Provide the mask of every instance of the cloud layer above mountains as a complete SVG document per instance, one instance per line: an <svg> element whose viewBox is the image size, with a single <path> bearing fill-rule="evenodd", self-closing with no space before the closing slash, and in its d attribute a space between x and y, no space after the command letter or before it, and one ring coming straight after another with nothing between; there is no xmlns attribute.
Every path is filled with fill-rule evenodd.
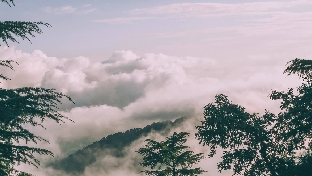
<svg viewBox="0 0 312 176"><path fill-rule="evenodd" d="M272 89L285 90L289 87L300 85L300 80L294 76L288 77L282 74L286 63L282 58L278 58L265 66L259 66L260 58L254 58L245 65L241 63L219 61L211 58L179 57L150 53L139 56L131 51L115 51L110 58L103 58L103 62L92 62L90 58L80 56L75 58L60 58L50 57L38 50L31 53L25 53L14 48L0 47L0 59L17 61L20 65L14 65L15 71L1 67L1 73L13 79L9 81L2 81L0 88L37 87L54 88L58 91L64 92L72 98L76 104L71 104L67 102L60 106L63 113L76 122L75 123L67 122L61 125L48 122L46 124L47 130L39 129L30 129L49 140L51 144L39 144L43 147L51 150L59 157L63 157L81 148L110 134L136 127L142 127L155 121L170 120L184 116L202 118L202 108L207 104L213 101L216 94L222 93L229 96L230 100L247 108L247 111L260 113L267 109L278 113L278 102L271 101L267 96Z"/></svg>

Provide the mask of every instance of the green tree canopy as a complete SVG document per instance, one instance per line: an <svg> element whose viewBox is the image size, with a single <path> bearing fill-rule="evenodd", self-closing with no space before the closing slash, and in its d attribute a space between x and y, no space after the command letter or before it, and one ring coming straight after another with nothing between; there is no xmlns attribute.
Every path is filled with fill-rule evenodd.
<svg viewBox="0 0 312 176"><path fill-rule="evenodd" d="M286 169L288 170L286 170L279 175L283 176L307 176L311 175L312 171L312 166L311 168L312 162L312 157L311 153L308 153L304 155L303 154L300 158L299 156L298 162L293 166Z"/></svg>
<svg viewBox="0 0 312 176"><path fill-rule="evenodd" d="M174 132L172 136L166 138L166 140L159 142L149 139L146 140L147 143L144 148L140 148L137 152L143 156L143 162L139 163L144 167L150 167L152 170L147 170L141 171L147 175L158 176L195 176L204 172L207 172L200 168L196 168L192 169L192 166L197 163L204 158L203 153L196 154L192 151L187 150L189 147L183 145L187 141L186 137L190 134L185 132L178 133Z"/></svg>
<svg viewBox="0 0 312 176"><path fill-rule="evenodd" d="M64 97L65 98L73 102L69 96L57 92L53 89L22 87L24 88L10 89L4 89L0 88L0 176L15 175L31 175L17 170L14 167L22 163L37 166L41 163L35 158L34 154L37 153L43 155L53 155L52 152L42 148L30 147L26 145L30 142L47 141L39 136L30 132L25 126L39 126L44 128L43 123L45 120L50 119L58 123L64 122L64 120L69 119L58 112L58 105ZM0 37L4 43L8 46L8 41L17 42L16 37L29 40L29 36L34 37L34 33L38 33L41 34L42 32L38 25L50 26L49 24L41 22L35 22L5 21L0 23ZM0 60L0 66L7 67L13 70L12 60ZM14 4L13 0L0 0L10 6ZM7 76L0 74L0 78L6 80L10 80ZM25 145L21 145L22 141L27 144Z"/></svg>
<svg viewBox="0 0 312 176"><path fill-rule="evenodd" d="M256 113L251 114L245 111L245 108L229 101L226 95L216 95L214 103L210 103L204 107L204 120L201 126L197 126L198 133L195 134L201 144L209 146L211 150L209 157L215 156L217 147L224 149L222 160L218 165L219 171L233 169L234 174L241 174L251 176L270 175L274 176L281 175L284 171L298 166L299 155L295 151L302 150L309 152L311 150L312 128L312 97L311 74L310 76L312 61L300 59L296 59L287 63L289 64L284 73L292 74L296 73L305 81L298 87L295 93L291 87L287 92L274 90L269 96L271 100L281 100L281 112L276 115L266 110L262 116ZM304 144L309 143L309 145Z"/></svg>

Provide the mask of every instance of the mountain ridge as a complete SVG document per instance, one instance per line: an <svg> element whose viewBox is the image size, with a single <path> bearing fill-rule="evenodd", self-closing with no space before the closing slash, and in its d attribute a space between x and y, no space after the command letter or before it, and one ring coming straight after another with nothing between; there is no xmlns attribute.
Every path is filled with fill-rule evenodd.
<svg viewBox="0 0 312 176"><path fill-rule="evenodd" d="M53 162L46 165L56 170L62 171L68 174L72 174L76 175L83 174L85 168L91 165L97 161L97 159L106 157L111 156L117 158L122 158L127 154L125 149L137 140L145 136L154 131L155 132L163 134L165 136L169 133L171 129L177 127L186 120L190 118L187 117L181 117L173 121L167 120L168 121L155 122L142 128L136 128L130 129L124 132L118 132L107 136L98 141L96 141L89 145L79 150L65 158ZM139 164L138 160L133 162L137 165Z"/></svg>

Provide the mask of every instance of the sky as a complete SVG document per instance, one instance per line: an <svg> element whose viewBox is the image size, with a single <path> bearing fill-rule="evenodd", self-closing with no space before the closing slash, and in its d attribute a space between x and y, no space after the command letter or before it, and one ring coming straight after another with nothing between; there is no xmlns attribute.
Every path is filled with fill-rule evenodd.
<svg viewBox="0 0 312 176"><path fill-rule="evenodd" d="M114 0L69 0L65 1L15 0L16 7L10 7L3 3L0 4L0 21L41 21L51 23L51 28L42 27L44 33L31 38L31 42L19 40L21 44L9 43L10 47L1 42L0 59L12 59L20 64L14 66L15 71L1 67L1 73L10 77L12 81L4 81L0 84L1 88L36 87L53 88L72 97L76 104L64 101L60 107L63 113L75 121L75 123L67 122L61 126L47 121L47 130L31 129L49 140L50 144L38 144L53 151L57 157L63 157L110 134L136 127L142 127L155 121L170 120L184 116L194 117L196 119L203 119L202 113L204 105L213 102L215 94L224 93L235 103L243 105L248 111L263 113L265 108L277 114L279 104L268 99L268 95L273 89L282 90L299 85L301 81L296 77L283 74L287 62L296 58L311 59L312 29L312 0L257 1L249 0L243 1L235 0L203 1L162 0L138 1ZM201 165L212 172L205 174L219 176L212 164ZM39 170L40 175L54 175L44 169ZM126 175L131 171L125 170L119 172ZM191 129L187 124L189 131L195 133L195 129ZM50 158L43 158L43 162L48 162ZM140 147L138 142L134 147ZM225 176L230 173L220 173Z"/></svg>

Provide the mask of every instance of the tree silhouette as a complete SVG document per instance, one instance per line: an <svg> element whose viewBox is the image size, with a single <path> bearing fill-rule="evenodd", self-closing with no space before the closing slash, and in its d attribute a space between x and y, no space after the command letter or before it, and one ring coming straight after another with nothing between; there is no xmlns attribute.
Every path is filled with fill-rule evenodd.
<svg viewBox="0 0 312 176"><path fill-rule="evenodd" d="M286 170L293 170L301 165L305 167L308 160L300 163L296 160L300 159L296 151L301 150L305 151L309 153L311 149L312 129L312 102L311 69L312 61L300 59L296 59L289 62L287 67L284 72L290 74L298 74L303 80L302 85L298 87L295 94L292 87L287 92L274 90L269 96L271 100L281 100L280 110L282 111L276 115L267 111L261 116L257 113L250 114L246 112L244 107L230 102L226 96L222 94L215 96L215 102L207 104L204 108L204 120L201 126L197 126L198 133L195 134L201 144L209 146L211 150L209 157L215 156L217 147L224 149L222 160L218 165L219 171L233 169L234 175L241 174L250 176L271 175L271 176L284 175Z"/></svg>
<svg viewBox="0 0 312 176"><path fill-rule="evenodd" d="M182 145L187 141L186 137L190 134L185 132L178 133L174 132L172 136L166 138L166 141L159 142L149 139L146 140L147 143L144 148L140 148L137 152L143 156L143 162L139 163L144 167L150 167L152 170L147 170L141 171L147 175L162 176L170 176L168 175L177 176L195 176L204 172L207 172L200 168L196 168L192 169L192 165L197 163L204 158L202 153L196 154L192 151L187 150L189 147Z"/></svg>
<svg viewBox="0 0 312 176"><path fill-rule="evenodd" d="M1 0L1 2L5 2L6 3L11 7L11 5L15 5L13 0Z"/></svg>
<svg viewBox="0 0 312 176"><path fill-rule="evenodd" d="M311 168L312 162L312 157L311 153L308 153L304 155L303 154L300 158L299 156L299 161L294 166L290 167L279 175L283 176L306 176L311 175L312 171L312 166Z"/></svg>
<svg viewBox="0 0 312 176"><path fill-rule="evenodd" d="M53 89L22 87L24 88L10 89L4 89L0 88L0 175L18 175L23 176L32 174L19 171L15 169L15 166L22 163L36 166L37 168L40 163L39 160L35 158L34 154L36 153L42 155L53 155L52 152L45 149L27 146L28 142L33 142L37 144L38 141L46 141L45 139L32 133L24 127L27 125L30 126L39 126L44 128L43 123L45 120L50 119L58 123L62 123L66 119L71 120L58 112L58 104L61 103L61 99L65 98L73 102L69 96L57 92ZM19 22L5 21L0 23L0 37L4 43L8 46L8 41L18 42L15 37L18 37L29 40L28 34L29 35L34 38L34 33L42 33L42 32L38 25L50 26L49 24L40 22ZM10 60L1 60L0 65L12 69L14 61ZM0 0L10 6L14 4L13 0ZM10 80L7 76L0 74L0 78L6 80ZM21 145L21 141L26 142L26 145Z"/></svg>
<svg viewBox="0 0 312 176"><path fill-rule="evenodd" d="M35 37L34 33L42 34L42 31L39 26L43 25L47 27L51 27L51 25L47 23L41 22L35 22L15 21L0 21L0 37L3 43L4 42L8 47L8 41L19 43L16 38L17 37L21 38L23 40L27 39L30 43L31 42L29 38L30 37ZM13 0L1 0L1 2L5 2L6 3L11 7L11 5L15 5Z"/></svg>

